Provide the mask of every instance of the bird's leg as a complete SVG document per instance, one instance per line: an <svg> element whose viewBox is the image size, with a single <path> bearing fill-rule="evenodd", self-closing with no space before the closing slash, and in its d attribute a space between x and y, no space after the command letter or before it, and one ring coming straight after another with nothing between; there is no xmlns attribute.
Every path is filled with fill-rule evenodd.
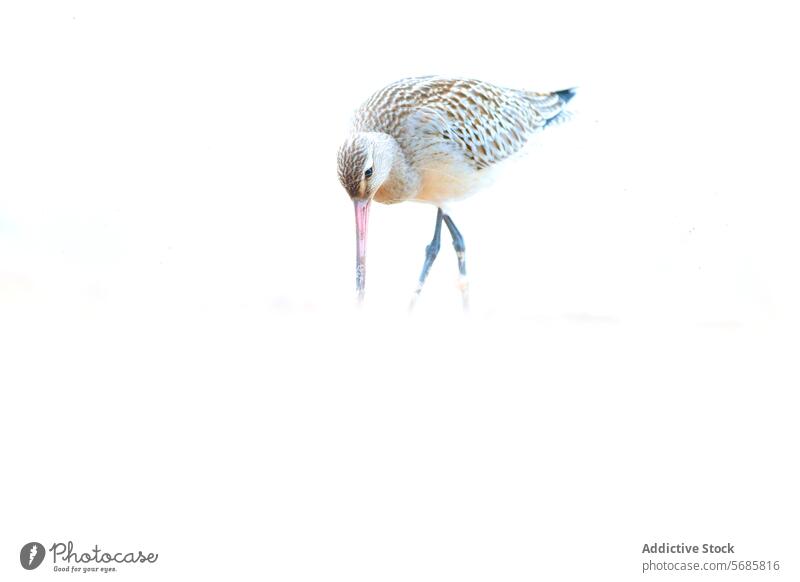
<svg viewBox="0 0 800 582"><path fill-rule="evenodd" d="M420 275L418 284L412 297L410 308L413 308L416 301L423 287L431 267L440 249L441 228L443 217L443 211L438 208L434 235L432 241L426 248L425 261Z"/></svg>
<svg viewBox="0 0 800 582"><path fill-rule="evenodd" d="M453 245L457 256L460 276L459 281L459 287L461 291L463 307L466 311L469 305L468 290L468 282L466 273L465 256L465 245L463 237L455 225L451 217L445 214L443 218L452 237L453 241Z"/></svg>

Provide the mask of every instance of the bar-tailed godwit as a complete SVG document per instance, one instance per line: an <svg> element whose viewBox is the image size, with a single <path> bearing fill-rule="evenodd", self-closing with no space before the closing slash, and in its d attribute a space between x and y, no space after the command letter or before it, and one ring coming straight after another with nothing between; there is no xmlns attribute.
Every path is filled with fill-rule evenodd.
<svg viewBox="0 0 800 582"><path fill-rule="evenodd" d="M407 201L424 202L438 207L433 239L427 247L423 267L412 300L412 306L419 294L439 249L442 221L449 230L457 256L463 304L468 305L464 240L449 214L449 204L474 193L487 183L500 163L518 153L533 134L561 118L566 104L576 94L574 89L551 92L536 92L505 88L475 80L429 76L404 79L391 84L371 96L355 113L351 132L338 151L338 177L355 206L357 250L356 282L359 301L363 300L365 285L366 240L369 208L372 201L389 204Z"/></svg>

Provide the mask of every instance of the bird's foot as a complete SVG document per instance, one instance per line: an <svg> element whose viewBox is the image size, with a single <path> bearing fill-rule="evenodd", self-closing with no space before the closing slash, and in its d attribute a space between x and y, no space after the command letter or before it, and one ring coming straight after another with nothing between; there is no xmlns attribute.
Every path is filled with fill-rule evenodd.
<svg viewBox="0 0 800 582"><path fill-rule="evenodd" d="M469 283L467 278L464 274L458 278L458 286L460 290L462 298L462 305L465 312L469 311Z"/></svg>
<svg viewBox="0 0 800 582"><path fill-rule="evenodd" d="M422 289L422 285L420 282L417 286L412 294L408 309L410 313L413 311Z"/></svg>

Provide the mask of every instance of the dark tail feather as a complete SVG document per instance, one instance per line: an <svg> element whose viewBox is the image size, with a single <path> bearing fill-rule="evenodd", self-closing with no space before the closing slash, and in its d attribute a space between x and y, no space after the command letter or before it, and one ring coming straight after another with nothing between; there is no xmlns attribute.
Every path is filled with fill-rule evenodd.
<svg viewBox="0 0 800 582"><path fill-rule="evenodd" d="M575 95L577 91L576 87L571 88L555 92L565 104L569 102Z"/></svg>
<svg viewBox="0 0 800 582"><path fill-rule="evenodd" d="M566 105L575 95L577 91L577 87L554 92L561 99L561 109L558 114L546 121L545 127L558 124L567 120L571 116L570 112L565 110Z"/></svg>

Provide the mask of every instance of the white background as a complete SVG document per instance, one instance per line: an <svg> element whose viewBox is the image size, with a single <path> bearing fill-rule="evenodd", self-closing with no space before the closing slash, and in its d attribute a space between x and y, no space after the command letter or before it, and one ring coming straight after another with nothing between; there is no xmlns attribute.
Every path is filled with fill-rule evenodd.
<svg viewBox="0 0 800 582"><path fill-rule="evenodd" d="M118 580L637 580L642 578L792 580L800 575L797 445L798 231L796 21L778 2L726 3L405 2L327 4L7 2L0 9L0 509L0 580L56 579L50 556L38 570L26 573L17 561L23 543L73 540L78 548L159 552L159 561L106 576ZM453 215L466 239L473 308L469 318L460 314L455 261L447 236L413 318L405 310L433 228L434 209L414 204L372 208L366 307L355 311L353 208L335 177L335 151L352 110L373 91L400 77L435 73L471 77L540 91L580 85L573 121L543 133L501 181L458 207ZM781 560L779 574L641 575L644 543L734 543L738 560Z"/></svg>

